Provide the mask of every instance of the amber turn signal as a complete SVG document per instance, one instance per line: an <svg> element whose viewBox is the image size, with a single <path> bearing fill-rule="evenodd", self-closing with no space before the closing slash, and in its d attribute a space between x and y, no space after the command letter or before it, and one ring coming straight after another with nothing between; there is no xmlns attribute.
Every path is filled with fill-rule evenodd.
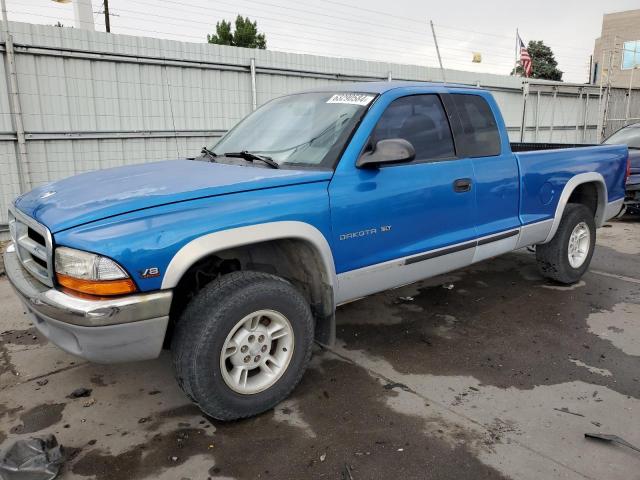
<svg viewBox="0 0 640 480"><path fill-rule="evenodd" d="M117 280L107 280L101 281L80 279L60 274L56 275L59 284L69 290L91 295L100 296L111 296L128 294L136 291L136 287L133 281L129 278Z"/></svg>

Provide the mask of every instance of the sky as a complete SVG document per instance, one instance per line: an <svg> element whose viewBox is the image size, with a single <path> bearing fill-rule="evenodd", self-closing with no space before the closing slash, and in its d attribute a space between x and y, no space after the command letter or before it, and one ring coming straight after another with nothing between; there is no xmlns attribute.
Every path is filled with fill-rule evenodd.
<svg viewBox="0 0 640 480"><path fill-rule="evenodd" d="M233 20L238 13L257 21L259 30L266 34L268 49L293 52L430 66L439 66L429 21L433 21L441 52L444 67L479 72L509 74L515 63L516 28L525 43L531 40L542 40L551 47L567 82L583 83L588 81L589 57L593 50L594 40L601 34L602 14L640 8L640 0L540 0L533 2L458 0L451 2L420 0L358 0L307 0L303 2L291 0L109 0L112 33L155 37L192 42L206 42L206 35L215 31L215 23L223 19ZM49 0L7 0L9 20L54 25L58 20L66 26L73 26L73 6ZM105 31L101 0L93 0L96 29ZM472 63L474 51L482 55L482 63Z"/></svg>

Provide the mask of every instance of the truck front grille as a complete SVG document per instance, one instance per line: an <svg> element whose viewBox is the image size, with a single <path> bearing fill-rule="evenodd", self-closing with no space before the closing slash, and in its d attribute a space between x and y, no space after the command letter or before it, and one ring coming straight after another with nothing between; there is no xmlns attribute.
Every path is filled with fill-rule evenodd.
<svg viewBox="0 0 640 480"><path fill-rule="evenodd" d="M52 238L48 229L31 218L14 209L9 209L9 227L11 238L15 246L16 252L24 268L39 281L49 286L53 286L53 269L52 246Z"/></svg>

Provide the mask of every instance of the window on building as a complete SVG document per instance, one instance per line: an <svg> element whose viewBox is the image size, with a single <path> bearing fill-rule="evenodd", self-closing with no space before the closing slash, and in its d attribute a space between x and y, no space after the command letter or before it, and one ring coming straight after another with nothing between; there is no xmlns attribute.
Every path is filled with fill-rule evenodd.
<svg viewBox="0 0 640 480"><path fill-rule="evenodd" d="M640 40L633 41L628 41L623 43L622 69L631 69L637 66L640 66Z"/></svg>

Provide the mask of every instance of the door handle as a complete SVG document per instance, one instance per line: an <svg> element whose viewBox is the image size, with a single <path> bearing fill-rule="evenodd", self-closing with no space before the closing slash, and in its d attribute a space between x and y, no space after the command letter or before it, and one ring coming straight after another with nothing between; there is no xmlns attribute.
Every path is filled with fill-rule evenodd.
<svg viewBox="0 0 640 480"><path fill-rule="evenodd" d="M469 192L471 189L472 184L472 180L468 178L461 178L463 179L458 179L454 181L453 186L455 192L460 193Z"/></svg>

